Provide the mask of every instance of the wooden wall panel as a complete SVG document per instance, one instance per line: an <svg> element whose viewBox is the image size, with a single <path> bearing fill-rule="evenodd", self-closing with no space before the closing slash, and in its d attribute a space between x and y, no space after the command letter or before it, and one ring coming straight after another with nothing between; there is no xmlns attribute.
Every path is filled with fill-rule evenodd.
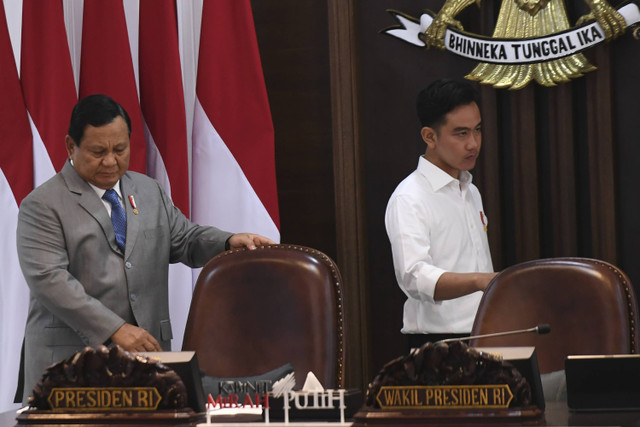
<svg viewBox="0 0 640 427"><path fill-rule="evenodd" d="M481 90L481 101L483 142L474 180L480 188L498 188L502 187L500 160L500 141L497 137L499 127L497 109L493 107L498 101L495 91L484 86ZM488 238L494 265L494 269L501 269L503 257L503 249L501 243L501 237L503 233L502 212L501 205L502 195L500 191L488 191L483 194L483 205L489 221L488 228Z"/></svg>
<svg viewBox="0 0 640 427"><path fill-rule="evenodd" d="M333 167L329 56L328 12L326 3L313 0L261 0L252 2L255 25L275 131L276 168L281 224L281 242L308 246L320 250L335 260L337 256Z"/></svg>
<svg viewBox="0 0 640 427"><path fill-rule="evenodd" d="M510 93L510 141L512 145L513 161L513 174L510 180L514 186L514 200L515 230L516 254L518 262L539 258L540 254L539 203L538 166L536 120L542 119L536 116L534 87L530 85L521 90Z"/></svg>
<svg viewBox="0 0 640 427"><path fill-rule="evenodd" d="M638 72L640 68L640 42L628 34L615 41L611 48L610 64L611 68L612 112L614 147L614 156L616 208L616 221L618 241L618 264L629 276L636 288L636 295L640 295L640 265L638 261L640 236L640 222L638 218L640 210L640 193L637 186L640 181L640 169L638 161L640 157L640 80Z"/></svg>
<svg viewBox="0 0 640 427"><path fill-rule="evenodd" d="M442 0L253 0L254 14L276 133L276 155L283 240L316 247L338 260L349 290L349 322L361 324L355 328L353 364L346 369L354 384L367 382L383 364L405 352L401 334L403 294L396 285L384 223L385 203L398 182L415 169L419 155L425 152L414 107L416 93L434 79L445 76L462 79L476 63L442 51L421 49L379 33L383 29L396 23L385 10L395 9L416 17L425 9L439 11ZM628 34L613 42L590 50L587 56L599 69L569 83L547 88L532 84L519 92L480 86L483 121L483 150L474 174L490 218L489 237L497 270L528 259L559 256L589 256L619 263L635 283L640 285L640 265L637 261L640 223L637 218L640 207L638 159L640 155L640 78L640 42ZM467 30L490 35L500 2L482 3L479 9L472 5L459 17ZM571 0L566 2L571 23L584 8L582 0Z"/></svg>
<svg viewBox="0 0 640 427"><path fill-rule="evenodd" d="M593 256L617 265L616 207L614 173L614 147L612 118L613 114L613 107L611 87L611 75L609 46L601 45L594 48L594 55L598 70L586 77L587 87L587 124L589 155L589 167L591 202L591 219L593 248Z"/></svg>
<svg viewBox="0 0 640 427"><path fill-rule="evenodd" d="M357 78L358 74L357 62L353 60L357 55L356 35L353 23L356 11L355 0L328 0L329 12L330 56L334 161L337 243L337 260L345 284L346 334L347 338L346 353L346 384L364 388L370 380L370 352L368 328L369 320L369 305L367 259L367 245L365 201L363 195L364 180L362 162L362 141L360 137Z"/></svg>
<svg viewBox="0 0 640 427"><path fill-rule="evenodd" d="M573 128L572 124L574 120L570 85L561 85L555 88L548 89L548 138L541 139L539 143L546 144L549 148L549 156L546 160L549 166L550 205L550 222L549 226L552 242L552 255L559 256L577 254L576 199L575 157ZM546 252L540 255L545 256Z"/></svg>

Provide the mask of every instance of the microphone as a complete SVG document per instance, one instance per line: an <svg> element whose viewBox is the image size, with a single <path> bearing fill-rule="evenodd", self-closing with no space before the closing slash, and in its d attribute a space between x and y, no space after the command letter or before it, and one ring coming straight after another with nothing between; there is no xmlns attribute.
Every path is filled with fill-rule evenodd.
<svg viewBox="0 0 640 427"><path fill-rule="evenodd" d="M452 338L439 341L437 343L445 343L457 341L465 341L475 339L487 338L515 334L530 333L534 332L540 334L540 335L549 333L551 329L550 325L545 323L546 324L540 324L533 328L502 332L480 335L458 338Z"/></svg>

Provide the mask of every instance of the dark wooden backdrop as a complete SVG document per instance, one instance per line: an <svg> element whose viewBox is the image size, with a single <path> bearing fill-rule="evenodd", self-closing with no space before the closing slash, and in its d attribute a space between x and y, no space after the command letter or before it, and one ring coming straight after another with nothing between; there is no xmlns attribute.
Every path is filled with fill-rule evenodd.
<svg viewBox="0 0 640 427"><path fill-rule="evenodd" d="M399 181L415 168L418 156L424 152L414 107L416 92L438 77L462 78L476 63L442 51L420 49L379 32L397 22L385 11L392 8L416 17L425 9L440 10L443 0L252 0L253 11L276 134L276 160L282 241L315 247L336 260L344 278L347 315L347 382L352 387L364 387L385 362L402 354L404 342L400 334L404 296L396 284L383 220L387 199ZM640 282L640 264L636 260L640 235L638 180L640 176L640 42L627 33L616 41L590 49L586 55L599 69L571 82L547 89L534 83L517 92L480 85L484 127L483 152L474 173L490 220L489 235L496 270L530 259L561 256L582 256L602 259L619 265L637 286ZM460 17L466 30L490 36L500 3L495 0L469 7ZM565 0L571 22L587 10L581 0Z"/></svg>

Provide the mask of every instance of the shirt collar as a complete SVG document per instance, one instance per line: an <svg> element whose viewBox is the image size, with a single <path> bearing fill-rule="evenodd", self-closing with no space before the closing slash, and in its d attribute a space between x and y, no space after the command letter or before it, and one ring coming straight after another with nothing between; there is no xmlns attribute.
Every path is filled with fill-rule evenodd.
<svg viewBox="0 0 640 427"><path fill-rule="evenodd" d="M98 187L89 182L87 182L96 193L98 197L102 199L102 197L107 190ZM117 193L120 200L122 201L123 199L120 188L120 181L118 180L112 189Z"/></svg>
<svg viewBox="0 0 640 427"><path fill-rule="evenodd" d="M448 185L456 184L456 188L463 189L467 187L472 181L472 175L467 171L460 171L459 180L453 177L426 159L422 156L420 156L417 169L429 182L434 190L437 191Z"/></svg>

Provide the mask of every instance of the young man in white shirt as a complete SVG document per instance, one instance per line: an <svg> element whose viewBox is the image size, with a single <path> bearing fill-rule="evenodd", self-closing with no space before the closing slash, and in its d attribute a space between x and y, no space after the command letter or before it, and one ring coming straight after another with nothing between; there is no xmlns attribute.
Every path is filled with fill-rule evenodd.
<svg viewBox="0 0 640 427"><path fill-rule="evenodd" d="M385 217L385 222L392 249L395 274L400 287L406 295L402 333L406 334L408 348L418 347L428 341L433 342L446 338L469 336L483 291L496 274L493 269L487 236L488 220L483 208L480 194L469 172L475 165L481 148L481 116L478 105L478 92L468 83L443 79L432 83L418 95L417 110L421 123L421 137L427 145L426 153L419 158L417 169L400 183L389 200Z"/></svg>

